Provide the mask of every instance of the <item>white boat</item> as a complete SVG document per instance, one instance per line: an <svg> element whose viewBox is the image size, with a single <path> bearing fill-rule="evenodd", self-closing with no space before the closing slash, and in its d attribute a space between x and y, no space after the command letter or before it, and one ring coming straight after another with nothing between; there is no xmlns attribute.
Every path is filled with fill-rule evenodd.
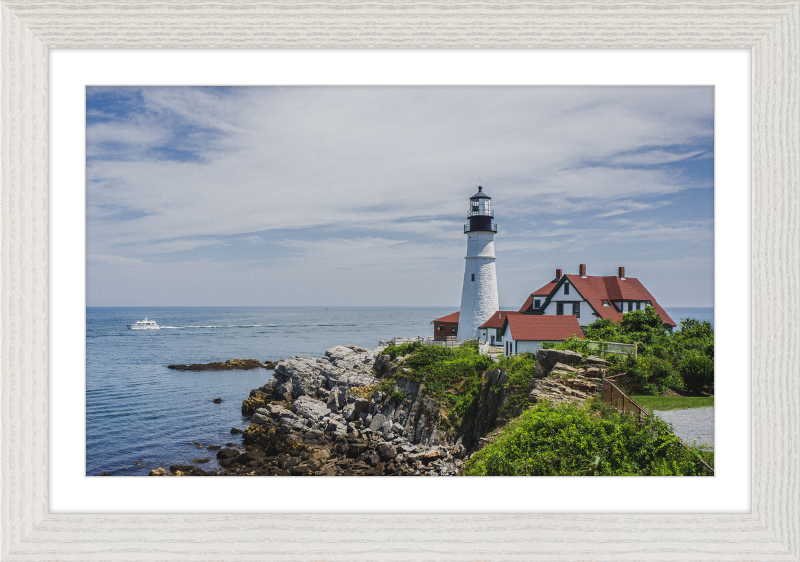
<svg viewBox="0 0 800 562"><path fill-rule="evenodd" d="M150 329L160 329L156 322L152 320L148 320L148 318L143 319L145 320L138 321L132 324L127 324L125 325L131 329L137 330Z"/></svg>

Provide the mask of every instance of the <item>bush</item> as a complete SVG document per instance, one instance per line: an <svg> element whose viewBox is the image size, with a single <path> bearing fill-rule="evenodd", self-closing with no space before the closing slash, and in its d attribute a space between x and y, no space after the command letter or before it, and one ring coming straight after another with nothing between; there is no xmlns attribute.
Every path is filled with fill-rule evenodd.
<svg viewBox="0 0 800 562"><path fill-rule="evenodd" d="M648 383L659 393L662 393L669 388L674 388L680 386L680 380L675 370L670 362L654 355L654 356L645 357L642 361L644 369L646 373Z"/></svg>
<svg viewBox="0 0 800 562"><path fill-rule="evenodd" d="M684 448L665 422L657 418L649 418L641 425L632 416L620 415L602 407L578 408L570 404L551 405L546 402L527 412L503 430L498 439L473 455L465 466L464 473L468 475L510 476L515 475L701 475L703 470L698 450Z"/></svg>
<svg viewBox="0 0 800 562"><path fill-rule="evenodd" d="M690 355L683 360L680 366L680 371L684 384L688 390L698 393L707 390L713 392L714 380L714 361L710 358L704 355Z"/></svg>
<svg viewBox="0 0 800 562"><path fill-rule="evenodd" d="M386 347L381 353L390 356L392 360L399 356L404 356L423 347L421 343L415 342L410 343L405 343L398 346L393 343Z"/></svg>

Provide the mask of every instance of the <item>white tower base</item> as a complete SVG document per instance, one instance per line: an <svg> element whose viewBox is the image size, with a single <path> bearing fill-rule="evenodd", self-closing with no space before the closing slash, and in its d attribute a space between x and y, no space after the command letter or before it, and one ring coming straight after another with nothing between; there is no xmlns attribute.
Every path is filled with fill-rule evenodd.
<svg viewBox="0 0 800 562"><path fill-rule="evenodd" d="M476 337L478 327L489 319L499 308L493 237L494 232L468 232L468 245L457 336L457 340L464 340Z"/></svg>

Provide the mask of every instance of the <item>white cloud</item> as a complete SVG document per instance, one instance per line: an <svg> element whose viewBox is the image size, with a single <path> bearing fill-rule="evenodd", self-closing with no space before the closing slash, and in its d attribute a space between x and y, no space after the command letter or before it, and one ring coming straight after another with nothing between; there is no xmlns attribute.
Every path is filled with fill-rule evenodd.
<svg viewBox="0 0 800 562"><path fill-rule="evenodd" d="M186 88L142 88L142 111L132 118L92 124L87 132L89 156L103 150L103 160L90 159L88 166L89 246L93 254L140 258L225 244L229 236L238 236L253 247L270 248L269 231L281 232L281 244L327 265L343 259L356 266L413 264L414 257L443 260L464 243L460 224L465 222L467 202L481 175L487 192L493 196L501 234L508 237L502 252L511 250L511 235L532 231L535 237L520 242L520 250L551 251L593 241L583 229L563 229L583 212L602 218L666 206L669 197L690 187L708 187L666 169L623 168L628 165L669 163L672 159L704 156L702 150L676 151L675 146L689 145L712 134L713 91L693 88L455 88L283 87L279 88L245 88L223 91ZM187 139L202 158L181 162L142 156L143 152L171 137L177 120L209 132L209 137ZM349 233L307 243L291 234L302 229ZM137 218L118 220L106 208L127 209ZM115 159L113 151L127 146L125 157ZM539 223L545 220L556 229L541 229Z"/></svg>

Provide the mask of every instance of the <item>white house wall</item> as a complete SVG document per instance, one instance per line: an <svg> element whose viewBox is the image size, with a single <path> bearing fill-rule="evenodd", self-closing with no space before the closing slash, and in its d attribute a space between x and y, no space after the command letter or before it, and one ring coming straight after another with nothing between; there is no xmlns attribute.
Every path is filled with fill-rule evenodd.
<svg viewBox="0 0 800 562"><path fill-rule="evenodd" d="M557 311L557 302L564 302L564 316L572 315L572 302L582 299L572 287L569 295L563 295L560 290L559 293L548 305L543 314L546 315L556 315ZM580 315L578 322L580 326L585 326L593 322L599 318L594 315L592 307L585 301L581 300L580 305Z"/></svg>

